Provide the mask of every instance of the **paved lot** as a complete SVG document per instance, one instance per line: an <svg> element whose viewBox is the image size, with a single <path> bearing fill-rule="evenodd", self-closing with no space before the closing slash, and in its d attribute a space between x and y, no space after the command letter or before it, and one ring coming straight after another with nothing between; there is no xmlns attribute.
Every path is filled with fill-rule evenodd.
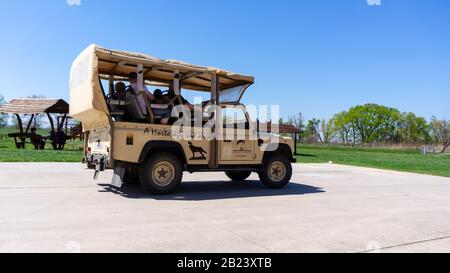
<svg viewBox="0 0 450 273"><path fill-rule="evenodd" d="M166 197L149 196L137 186L128 186L121 192L114 192L107 185L111 175L110 171L101 175L97 184L92 181L92 171L85 170L80 164L53 164L0 164L0 252L279 252L359 252L381 248L381 252L450 252L450 179L437 177L324 164L296 165L292 184L284 190L268 190L260 186L256 176L252 176L252 181L244 184L228 182L222 173L185 175L185 181L179 194Z"/></svg>

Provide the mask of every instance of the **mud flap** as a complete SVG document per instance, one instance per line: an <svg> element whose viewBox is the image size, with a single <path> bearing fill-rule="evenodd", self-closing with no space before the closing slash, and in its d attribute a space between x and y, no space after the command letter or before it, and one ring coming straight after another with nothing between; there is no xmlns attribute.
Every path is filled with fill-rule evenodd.
<svg viewBox="0 0 450 273"><path fill-rule="evenodd" d="M123 181L126 169L127 168L119 166L115 168L114 169L114 173L112 178L111 185L118 188L121 188L123 184Z"/></svg>

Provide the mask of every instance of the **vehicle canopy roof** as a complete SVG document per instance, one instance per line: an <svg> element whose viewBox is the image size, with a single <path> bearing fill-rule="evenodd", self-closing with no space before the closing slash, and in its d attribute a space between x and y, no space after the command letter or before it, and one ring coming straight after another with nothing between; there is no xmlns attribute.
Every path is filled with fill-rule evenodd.
<svg viewBox="0 0 450 273"><path fill-rule="evenodd" d="M83 122L86 128L97 126L106 125L110 123L108 116L109 111L100 79L127 81L129 72L141 72L146 85L154 85L168 86L172 83L179 82L182 89L209 92L215 89L211 94L212 98L217 90L221 95L220 101L239 101L248 86L254 83L254 77L239 74L218 68L199 66L176 60L165 60L139 53L107 49L94 44L86 48L74 61L71 69L70 86L70 115Z"/></svg>
<svg viewBox="0 0 450 273"><path fill-rule="evenodd" d="M238 86L245 85L250 85L254 83L254 77L235 73L226 70L213 67L208 67L191 64L177 60L164 60L145 54L114 50L107 49L93 44L94 51L98 58L98 70L101 77L105 78L110 75L126 78L130 72L136 72L136 68L138 64L144 65L144 78L148 84L160 85L166 85L173 82L174 73L179 72L184 89L209 92L211 89L211 79L214 72L219 78L219 90L224 90Z"/></svg>

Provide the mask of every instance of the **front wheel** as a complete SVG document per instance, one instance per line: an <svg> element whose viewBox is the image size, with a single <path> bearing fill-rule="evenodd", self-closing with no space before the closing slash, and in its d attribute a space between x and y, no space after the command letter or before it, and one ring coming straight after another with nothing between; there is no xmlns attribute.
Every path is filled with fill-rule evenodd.
<svg viewBox="0 0 450 273"><path fill-rule="evenodd" d="M282 155L274 155L267 160L263 163L262 170L258 172L261 182L267 187L273 189L279 189L283 188L290 182L292 175L292 167L291 163L287 157Z"/></svg>
<svg viewBox="0 0 450 273"><path fill-rule="evenodd" d="M232 181L239 182L245 181L251 174L251 172L249 171L229 171L225 172L226 176L232 180Z"/></svg>
<svg viewBox="0 0 450 273"><path fill-rule="evenodd" d="M179 159L173 155L168 153L154 154L150 157L140 166L139 175L140 182L143 188L154 194L161 195L172 194L180 186L183 174L182 165Z"/></svg>

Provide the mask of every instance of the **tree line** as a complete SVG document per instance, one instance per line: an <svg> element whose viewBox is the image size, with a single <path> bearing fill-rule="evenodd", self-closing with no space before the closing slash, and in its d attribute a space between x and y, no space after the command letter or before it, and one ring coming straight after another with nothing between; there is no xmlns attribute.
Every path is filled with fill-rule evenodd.
<svg viewBox="0 0 450 273"><path fill-rule="evenodd" d="M290 116L287 122L280 120L280 124L289 124L294 125L302 130L301 138L301 142L306 143L319 143L328 144L332 143L345 144L406 144L429 145L438 145L442 146L442 154L450 145L450 120L438 119L434 117L428 122L426 119L410 112L400 112L398 109L376 104L366 104L352 107L348 110L335 114L331 119L312 119L305 121L301 113L295 116Z"/></svg>

